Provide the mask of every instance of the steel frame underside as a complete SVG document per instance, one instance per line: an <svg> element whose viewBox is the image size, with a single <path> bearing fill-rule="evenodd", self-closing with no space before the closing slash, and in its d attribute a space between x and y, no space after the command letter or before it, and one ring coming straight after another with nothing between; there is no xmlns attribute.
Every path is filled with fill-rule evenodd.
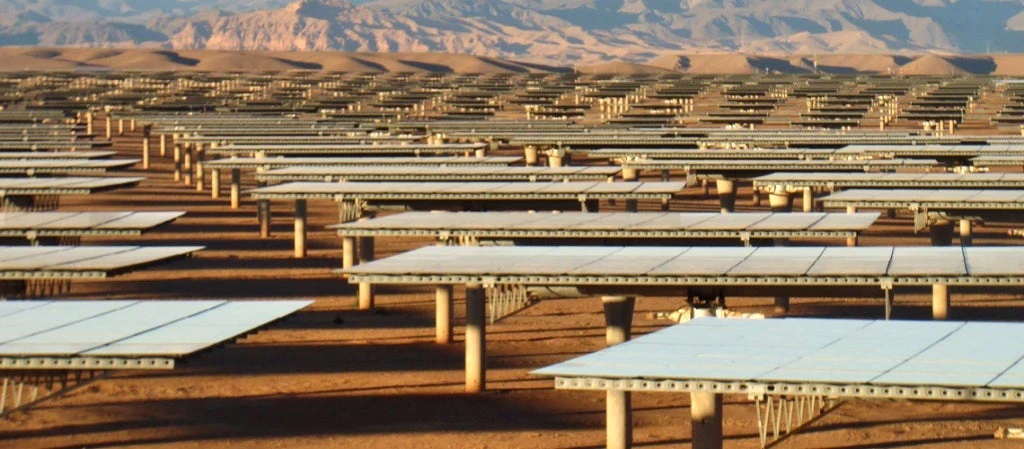
<svg viewBox="0 0 1024 449"><path fill-rule="evenodd" d="M986 402L1024 402L1024 388L997 388L894 385L775 382L743 381L729 381L709 379L628 379L591 377L555 376L555 389L574 390L610 390L648 392L703 392L707 393L782 396L823 396L841 398L905 399Z"/></svg>

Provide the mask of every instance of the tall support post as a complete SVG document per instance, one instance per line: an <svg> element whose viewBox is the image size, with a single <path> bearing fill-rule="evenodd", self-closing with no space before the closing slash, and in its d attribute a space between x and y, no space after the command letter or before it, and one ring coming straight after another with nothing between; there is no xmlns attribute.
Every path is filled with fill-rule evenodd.
<svg viewBox="0 0 1024 449"><path fill-rule="evenodd" d="M931 224L929 228L931 243L934 246L949 246L952 244L953 236L953 225L951 221L944 219L938 219Z"/></svg>
<svg viewBox="0 0 1024 449"><path fill-rule="evenodd" d="M240 204L240 191L241 177L239 168L231 168L231 175L230 198L231 203L230 207L233 209L238 209Z"/></svg>
<svg viewBox="0 0 1024 449"><path fill-rule="evenodd" d="M94 131L93 120L94 122L94 115L92 111L87 111L85 115L86 125L86 134L91 136Z"/></svg>
<svg viewBox="0 0 1024 449"><path fill-rule="evenodd" d="M167 137L166 133L160 133L159 136L159 155L162 157L166 157L167 149Z"/></svg>
<svg viewBox="0 0 1024 449"><path fill-rule="evenodd" d="M716 189L719 196L721 213L727 213L734 212L735 208L736 193L735 188L735 183L733 180L723 179L716 179Z"/></svg>
<svg viewBox="0 0 1024 449"><path fill-rule="evenodd" d="M194 177L193 176L193 163L195 151L195 144L186 144L183 149L183 160L182 164L183 176L183 184L188 185L192 185Z"/></svg>
<svg viewBox="0 0 1024 449"><path fill-rule="evenodd" d="M194 166L195 176L195 182L196 190L202 192L205 188L205 173L204 164L205 150L202 143L195 146Z"/></svg>
<svg viewBox="0 0 1024 449"><path fill-rule="evenodd" d="M219 199L221 191L221 176L220 169L216 168L211 169L211 199Z"/></svg>
<svg viewBox="0 0 1024 449"><path fill-rule="evenodd" d="M303 199L295 199L294 231L294 258L304 258L307 253L307 200Z"/></svg>
<svg viewBox="0 0 1024 449"><path fill-rule="evenodd" d="M945 284L934 284L932 287L932 307L933 319L938 320L945 320L949 318L950 304L949 286Z"/></svg>
<svg viewBox="0 0 1024 449"><path fill-rule="evenodd" d="M691 392L691 425L692 449L723 449L722 402L722 395L717 393L703 392Z"/></svg>
<svg viewBox="0 0 1024 449"><path fill-rule="evenodd" d="M143 169L150 169L150 133L151 125L144 125L142 132L142 159Z"/></svg>
<svg viewBox="0 0 1024 449"><path fill-rule="evenodd" d="M129 120L129 128L130 132L135 132L137 123L136 119L133 118Z"/></svg>
<svg viewBox="0 0 1024 449"><path fill-rule="evenodd" d="M355 266L357 249L356 244L356 238L351 236L344 236L342 239L342 268L347 269Z"/></svg>
<svg viewBox="0 0 1024 449"><path fill-rule="evenodd" d="M123 136L125 131L124 120L125 119L121 118L117 120L118 128L117 133L119 136Z"/></svg>
<svg viewBox="0 0 1024 449"><path fill-rule="evenodd" d="M105 139L110 140L112 139L112 119L108 111L105 122Z"/></svg>
<svg viewBox="0 0 1024 449"><path fill-rule="evenodd" d="M619 390L607 390L606 395L606 417L607 447L617 449L628 449L632 442L632 425L631 392ZM631 324L635 302L635 297L615 296L603 296L602 300L606 323L606 344L610 346L628 341L631 336Z"/></svg>
<svg viewBox="0 0 1024 449"><path fill-rule="evenodd" d="M813 212L814 208L814 198L813 191L811 187L804 187L803 190L802 204L802 208L803 212L808 213Z"/></svg>
<svg viewBox="0 0 1024 449"><path fill-rule="evenodd" d="M436 287L435 297L436 301L435 322L435 341L439 344L447 344L453 342L453 289L451 285L444 285Z"/></svg>
<svg viewBox="0 0 1024 449"><path fill-rule="evenodd" d="M182 145L179 141L178 134L174 134L173 150L173 154L174 172L173 181L181 181L182 175Z"/></svg>
<svg viewBox="0 0 1024 449"><path fill-rule="evenodd" d="M959 226L960 241L962 246L969 246L973 244L973 223L971 219L960 219Z"/></svg>
<svg viewBox="0 0 1024 449"><path fill-rule="evenodd" d="M359 263L362 264L372 262L375 257L375 242L373 237L360 237L358 240L358 249ZM359 308L362 310L368 310L374 308L374 298L373 285L368 282L360 282L358 286L358 296Z"/></svg>
<svg viewBox="0 0 1024 449"><path fill-rule="evenodd" d="M271 234L271 215L270 200L266 199L261 199L257 201L258 220L260 227L260 238L269 238Z"/></svg>
<svg viewBox="0 0 1024 449"><path fill-rule="evenodd" d="M486 390L486 315L485 292L480 284L472 283L466 285L466 309L467 321L465 333L465 387L467 392L478 393Z"/></svg>

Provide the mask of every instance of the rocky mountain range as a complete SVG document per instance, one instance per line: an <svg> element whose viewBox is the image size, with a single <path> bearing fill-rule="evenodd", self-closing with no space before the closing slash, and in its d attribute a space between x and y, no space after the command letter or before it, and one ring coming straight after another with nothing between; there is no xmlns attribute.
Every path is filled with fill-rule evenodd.
<svg viewBox="0 0 1024 449"><path fill-rule="evenodd" d="M256 0L243 2L224 0L5 0L0 3L0 45L59 47L67 46L290 51L437 52L464 53L558 65L589 64L615 60L645 63L675 54L705 52L778 53L812 55L820 53L870 54L928 52L951 53L985 53L1024 52L1024 0L363 0Z"/></svg>

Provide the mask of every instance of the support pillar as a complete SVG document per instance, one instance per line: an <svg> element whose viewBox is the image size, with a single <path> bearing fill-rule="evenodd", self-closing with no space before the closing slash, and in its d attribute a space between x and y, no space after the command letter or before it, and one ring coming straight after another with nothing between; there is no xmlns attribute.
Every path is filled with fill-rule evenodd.
<svg viewBox="0 0 1024 449"><path fill-rule="evenodd" d="M607 390L606 395L606 415L607 447L626 449L630 447L632 442L632 425L631 392L619 390ZM635 298L622 296L604 296L602 300L606 323L606 345L611 346L628 341L631 337L631 323L635 306Z"/></svg>
<svg viewBox="0 0 1024 449"><path fill-rule="evenodd" d="M175 142L173 144L173 161L174 165L173 180L176 181L181 181L182 177L182 148L181 144L177 142L178 138L175 138Z"/></svg>
<svg viewBox="0 0 1024 449"><path fill-rule="evenodd" d="M193 181L193 172L194 144L189 144L183 147L183 155L182 170L184 175L183 182L186 185L192 185Z"/></svg>
<svg viewBox="0 0 1024 449"><path fill-rule="evenodd" d="M531 145L524 146L524 157L526 166L535 166L538 162L538 151L536 147Z"/></svg>
<svg viewBox="0 0 1024 449"><path fill-rule="evenodd" d="M265 199L257 200L257 205L258 219L260 227L260 238L269 238L271 234L270 226L271 224L271 219L270 200Z"/></svg>
<svg viewBox="0 0 1024 449"><path fill-rule="evenodd" d="M91 136L94 131L93 120L94 122L94 115L92 111L87 111L85 115L86 127L86 134Z"/></svg>
<svg viewBox="0 0 1024 449"><path fill-rule="evenodd" d="M211 170L211 199L220 199L221 182L221 176L220 169L215 168Z"/></svg>
<svg viewBox="0 0 1024 449"><path fill-rule="evenodd" d="M848 205L847 207L846 205L846 213L851 214L857 213L857 207L852 205Z"/></svg>
<svg viewBox="0 0 1024 449"><path fill-rule="evenodd" d="M374 237L361 237L357 239L358 245L358 256L360 265L374 261L375 256L375 244ZM358 285L358 296L359 308L362 310L368 310L374 308L374 303L373 284L366 282L360 282Z"/></svg>
<svg viewBox="0 0 1024 449"><path fill-rule="evenodd" d="M112 138L112 119L108 113L106 117L105 126L105 139L107 140L111 140Z"/></svg>
<svg viewBox="0 0 1024 449"><path fill-rule="evenodd" d="M760 189L754 188L752 194L752 206L753 206L757 207L761 205L762 197Z"/></svg>
<svg viewBox="0 0 1024 449"><path fill-rule="evenodd" d="M973 225L972 220L968 219L960 219L959 226L960 241L962 246L968 246L972 245L973 241Z"/></svg>
<svg viewBox="0 0 1024 449"><path fill-rule="evenodd" d="M950 304L950 297L948 285L942 284L936 284L932 286L932 307L933 319L938 320L945 320L949 318Z"/></svg>
<svg viewBox="0 0 1024 449"><path fill-rule="evenodd" d="M231 209L238 209L240 204L240 187L241 182L240 169L236 168L231 168L231 184L230 193Z"/></svg>
<svg viewBox="0 0 1024 449"><path fill-rule="evenodd" d="M159 155L162 157L166 157L167 141L167 136L164 132L159 135Z"/></svg>
<svg viewBox="0 0 1024 449"><path fill-rule="evenodd" d="M118 119L117 123L118 127L117 134L120 136L124 135L125 128L124 123L124 119Z"/></svg>
<svg viewBox="0 0 1024 449"><path fill-rule="evenodd" d="M437 287L435 292L436 306L435 327L436 343L441 344L447 344L453 342L453 289L451 285L443 285Z"/></svg>
<svg viewBox="0 0 1024 449"><path fill-rule="evenodd" d="M721 394L705 392L691 392L691 421L692 449L722 449L723 445L722 414L723 407Z"/></svg>
<svg viewBox="0 0 1024 449"><path fill-rule="evenodd" d="M203 161L204 163L205 150L201 143L195 146L194 161L195 182L196 190L202 192L205 188L205 171Z"/></svg>
<svg viewBox="0 0 1024 449"><path fill-rule="evenodd" d="M480 284L466 284L466 309L467 323L465 333L465 387L467 392L478 393L486 390L486 315L485 292Z"/></svg>
<svg viewBox="0 0 1024 449"><path fill-rule="evenodd" d="M351 236L344 236L342 239L342 268L345 269L351 268L355 265L356 257L356 238Z"/></svg>
<svg viewBox="0 0 1024 449"><path fill-rule="evenodd" d="M303 199L295 199L295 205L294 228L294 258L305 258L307 251L307 200Z"/></svg>
<svg viewBox="0 0 1024 449"><path fill-rule="evenodd" d="M811 187L804 187L803 189L802 208L803 212L808 213L813 212L814 208L814 198L813 191Z"/></svg>
<svg viewBox="0 0 1024 449"><path fill-rule="evenodd" d="M716 179L716 189L720 199L721 213L729 213L735 211L735 201L736 199L735 184L734 180L722 179Z"/></svg>
<svg viewBox="0 0 1024 449"><path fill-rule="evenodd" d="M943 219L939 219L930 225L930 234L931 244L934 246L949 246L952 244L953 234L953 225L951 221Z"/></svg>
<svg viewBox="0 0 1024 449"><path fill-rule="evenodd" d="M770 207L773 212L783 212L787 213L792 211L792 197L789 192L783 189L779 189L770 193L769 200Z"/></svg>
<svg viewBox="0 0 1024 449"><path fill-rule="evenodd" d="M142 155L142 169L150 169L150 126L148 125L143 127L142 145L141 149Z"/></svg>

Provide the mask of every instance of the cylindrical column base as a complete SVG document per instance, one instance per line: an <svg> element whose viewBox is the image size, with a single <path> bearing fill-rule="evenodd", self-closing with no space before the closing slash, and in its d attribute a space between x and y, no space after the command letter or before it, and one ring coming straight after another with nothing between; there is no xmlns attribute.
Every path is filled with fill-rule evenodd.
<svg viewBox="0 0 1024 449"><path fill-rule="evenodd" d="M723 445L722 414L722 398L720 394L704 392L691 392L692 448L697 449L722 449Z"/></svg>
<svg viewBox="0 0 1024 449"><path fill-rule="evenodd" d="M260 228L260 238L268 238L271 234L271 216L270 201L265 199L257 200L257 209Z"/></svg>
<svg viewBox="0 0 1024 449"><path fill-rule="evenodd" d="M485 292L479 284L467 284L466 289L466 308L467 322L465 334L465 361L466 391L472 393L483 392L486 388L486 315Z"/></svg>
<svg viewBox="0 0 1024 449"><path fill-rule="evenodd" d="M606 323L606 344L610 346L625 342L629 340L631 336L631 325L635 303L635 297L617 296L603 296L602 300Z"/></svg>
<svg viewBox="0 0 1024 449"><path fill-rule="evenodd" d="M716 188L720 201L720 208L722 213L726 213L733 212L735 209L736 194L734 181L726 179L718 179L716 182Z"/></svg>
<svg viewBox="0 0 1024 449"><path fill-rule="evenodd" d="M436 301L435 322L436 343L440 344L447 344L453 342L453 288L449 285L443 285L436 288L435 297Z"/></svg>
<svg viewBox="0 0 1024 449"><path fill-rule="evenodd" d="M221 191L221 176L220 169L211 169L211 199L219 199Z"/></svg>
<svg viewBox="0 0 1024 449"><path fill-rule="evenodd" d="M932 303L933 319L938 320L945 320L949 318L950 304L950 297L948 285L942 284L936 284L932 286Z"/></svg>
<svg viewBox="0 0 1024 449"><path fill-rule="evenodd" d="M961 219L959 223L960 242L962 246L968 246L972 245L973 241L973 224L972 220L968 219Z"/></svg>
<svg viewBox="0 0 1024 449"><path fill-rule="evenodd" d="M808 213L813 212L814 208L814 198L813 191L811 187L805 187L803 190L802 204L802 208L803 212Z"/></svg>
<svg viewBox="0 0 1024 449"><path fill-rule="evenodd" d="M307 200L303 199L295 199L295 205L294 228L294 258L304 258L307 251Z"/></svg>
<svg viewBox="0 0 1024 449"><path fill-rule="evenodd" d="M240 169L234 168L231 171L230 202L230 206L233 210L239 208L240 204L240 196L241 182Z"/></svg>
<svg viewBox="0 0 1024 449"><path fill-rule="evenodd" d="M792 196L784 190L774 192L770 193L769 198L770 207L773 212L783 212L787 213L792 211L792 202L793 204Z"/></svg>
<svg viewBox="0 0 1024 449"><path fill-rule="evenodd" d="M609 449L630 449L632 442L632 424L631 393L627 391L613 390L606 391L606 447Z"/></svg>

